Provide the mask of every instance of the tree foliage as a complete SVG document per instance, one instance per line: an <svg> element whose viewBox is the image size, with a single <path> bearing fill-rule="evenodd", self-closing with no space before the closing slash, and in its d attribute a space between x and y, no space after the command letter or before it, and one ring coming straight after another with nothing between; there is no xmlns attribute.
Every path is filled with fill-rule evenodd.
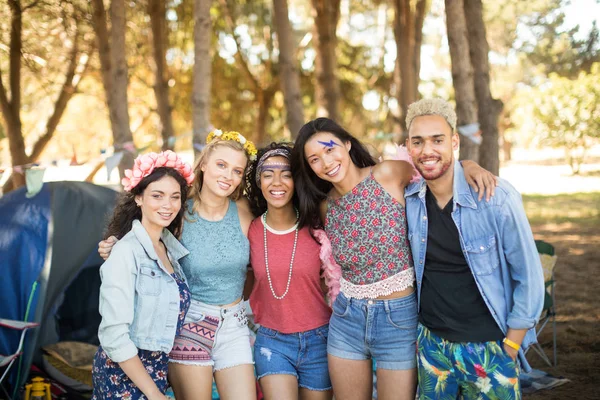
<svg viewBox="0 0 600 400"><path fill-rule="evenodd" d="M538 87L530 90L523 97L518 112L518 117L522 120L531 115L533 119L528 123L524 123L524 129L532 128L535 133L540 144L564 149L566 158L574 174L579 174L581 165L585 161L586 151L594 144L600 142L600 87L598 83L600 79L600 63L596 63L591 66L590 72L581 71L576 79L571 79L552 73L547 81Z"/></svg>

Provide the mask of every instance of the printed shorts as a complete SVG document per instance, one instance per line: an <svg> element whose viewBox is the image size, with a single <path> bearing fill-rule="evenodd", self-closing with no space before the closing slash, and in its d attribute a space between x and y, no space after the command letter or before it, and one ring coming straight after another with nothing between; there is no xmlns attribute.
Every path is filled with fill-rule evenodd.
<svg viewBox="0 0 600 400"><path fill-rule="evenodd" d="M245 303L241 302L229 308L224 308L192 300L183 326L180 333L175 339L174 345L169 355L169 361L182 364L206 366L213 366L215 371L244 364L253 364L250 336L247 321Z"/></svg>

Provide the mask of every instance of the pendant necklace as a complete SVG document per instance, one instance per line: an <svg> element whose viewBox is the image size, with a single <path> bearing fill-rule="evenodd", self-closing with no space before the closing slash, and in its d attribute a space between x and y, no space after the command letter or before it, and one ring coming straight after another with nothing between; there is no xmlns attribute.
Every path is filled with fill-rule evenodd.
<svg viewBox="0 0 600 400"><path fill-rule="evenodd" d="M294 240L287 282L285 292L280 296L277 295L273 287L272 280L270 275L268 259L267 232L267 221L266 223L267 210L262 216L263 227L264 249L265 264L267 276L271 292L274 298L278 300L282 300L288 293L291 281L292 275L293 266L295 255L298 237L298 227L297 222L299 218L299 214L296 208L296 224Z"/></svg>

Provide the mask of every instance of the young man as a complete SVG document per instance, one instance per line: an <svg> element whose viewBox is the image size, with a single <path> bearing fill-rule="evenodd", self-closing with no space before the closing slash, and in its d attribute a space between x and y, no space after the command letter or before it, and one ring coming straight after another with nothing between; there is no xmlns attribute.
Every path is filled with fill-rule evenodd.
<svg viewBox="0 0 600 400"><path fill-rule="evenodd" d="M520 194L507 182L500 179L494 195L489 201L478 199L478 194L467 184L461 165L454 157L454 150L458 149L459 139L455 131L457 117L452 107L441 99L425 99L410 105L406 121L409 131L408 150L423 179L409 186L405 194L409 235L416 271L419 307L418 347L418 374L421 399L521 398L517 358L525 370L530 370L522 350L536 340L534 329L542 309L544 294L543 273L531 230L522 205Z"/></svg>

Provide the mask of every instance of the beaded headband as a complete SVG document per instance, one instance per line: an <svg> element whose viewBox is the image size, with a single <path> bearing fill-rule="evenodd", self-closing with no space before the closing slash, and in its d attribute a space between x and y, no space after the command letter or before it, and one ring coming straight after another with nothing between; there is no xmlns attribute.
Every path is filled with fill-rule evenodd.
<svg viewBox="0 0 600 400"><path fill-rule="evenodd" d="M269 150L262 155L257 164L256 169L255 180L258 186L260 186L260 176L263 171L263 167L267 159L272 157L279 156L283 157L289 160L291 156L291 151L286 148L278 148L276 149Z"/></svg>

